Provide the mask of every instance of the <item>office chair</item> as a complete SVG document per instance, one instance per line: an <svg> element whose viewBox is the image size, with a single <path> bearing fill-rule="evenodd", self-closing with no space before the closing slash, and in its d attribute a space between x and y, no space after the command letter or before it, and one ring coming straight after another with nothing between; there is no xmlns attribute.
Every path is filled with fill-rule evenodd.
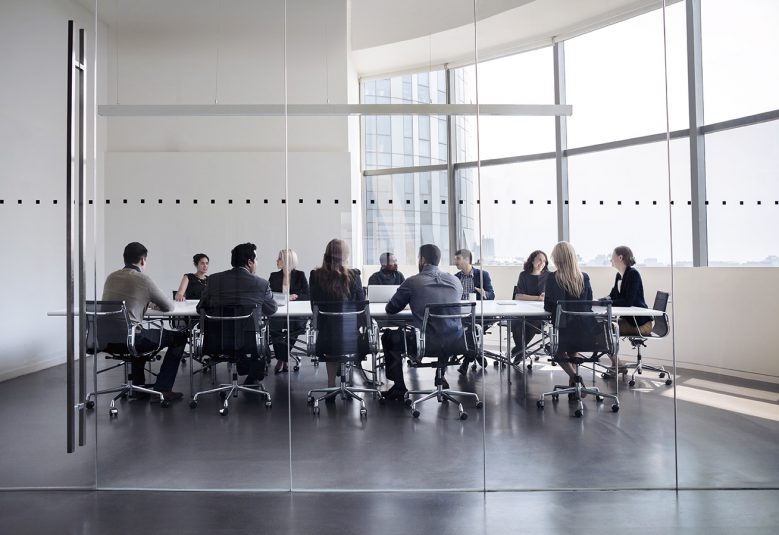
<svg viewBox="0 0 779 535"><path fill-rule="evenodd" d="M291 319L290 324L291 329L286 329L286 318L275 318L284 321L284 326L277 331L271 332L271 339L274 343L274 351L276 346L275 342L279 341L288 346L288 357L294 361L293 371L298 372L300 368L301 356L305 354L305 348L299 340L301 336L306 335L308 327L305 323L298 325L298 318Z"/></svg>
<svg viewBox="0 0 779 535"><path fill-rule="evenodd" d="M579 373L579 366L586 362L595 363L603 356L616 356L619 348L619 336L613 320L610 302L586 301L558 301L551 336L552 359L558 362L569 362L575 366L576 378L572 386L555 385L553 391L543 393L537 403L537 408L544 409L544 397L551 396L554 402L558 401L560 395L567 394L570 400L575 400L578 404L575 414L576 418L582 416L584 407L582 398L588 394L594 395L597 402L602 402L606 397L615 401L610 410L619 412L619 400L617 395L602 392L596 387L586 387ZM589 356L583 356L581 352L593 353ZM576 356L570 356L566 354L576 352Z"/></svg>
<svg viewBox="0 0 779 535"><path fill-rule="evenodd" d="M307 403L313 403L313 414L318 415L320 402L340 395L341 399L357 399L360 403L360 416L368 416L364 399L356 393L372 393L374 398L380 394L376 388L356 388L352 386L353 370L368 354L372 355L374 366L378 347L378 325L371 319L369 301L312 302L312 318L310 322L307 337L309 354L317 357L319 361L339 363L339 382L337 386L310 390L307 395ZM314 397L313 393L324 393L319 397Z"/></svg>
<svg viewBox="0 0 779 535"><path fill-rule="evenodd" d="M120 364L95 373L95 386L97 382L97 374L119 366L123 367L124 379L120 386L88 393L85 404L87 409L94 409L97 396L109 393L116 393L109 404L109 417L119 416L116 401L120 398L125 398L137 392L159 397L161 407L168 407L169 403L164 397L162 393L141 385L134 385L127 367L136 359L149 362L158 358L162 333L162 326L152 322L144 322L144 324L152 324L159 328L160 338L157 342L157 347L145 352L138 351L135 346L136 326L130 320L124 301L87 301L85 310L87 323L86 336L86 353L95 357L100 353L107 353L107 358L121 360Z"/></svg>
<svg viewBox="0 0 779 535"><path fill-rule="evenodd" d="M417 406L431 399L435 399L440 403L446 401L457 402L460 420L465 420L468 416L459 400L453 396L475 398L476 408L481 408L483 404L476 393L451 390L445 382L444 376L447 366L451 364L451 357L455 355L468 355L477 356L481 347L481 340L475 319L475 303L449 303L447 304L426 304L421 330L415 328L417 349L416 357L410 356L409 365L413 367L436 367L435 389L407 391L405 395L405 404L411 407L413 418L421 416ZM423 395L420 399L412 401L411 395ZM434 358L433 362L424 362L424 358Z"/></svg>
<svg viewBox="0 0 779 535"><path fill-rule="evenodd" d="M215 370L215 366L222 362L226 362L231 382L221 384L215 388L195 393L189 405L194 409L198 404L198 398L203 395L218 393L224 404L219 411L219 415L228 415L230 397L237 397L239 391L259 395L265 399L265 406L270 408L272 404L271 396L264 388L262 382L255 385L238 385L238 371L232 368L242 359L261 359L261 366L267 366L266 359L268 348L268 334L267 323L258 305L250 306L222 306L213 314L207 314L201 310L200 322L193 329L194 354L197 360L202 360L205 355L209 357L210 366ZM190 367L190 384L192 389L192 367Z"/></svg>
<svg viewBox="0 0 779 535"><path fill-rule="evenodd" d="M641 375L645 369L658 373L660 379L666 378L665 384L670 386L673 382L670 373L661 365L656 366L652 365L644 364L642 360L641 348L646 347L645 340L652 338L662 338L668 335L670 330L669 321L666 311L670 293L658 291L655 298L652 309L662 311L664 315L654 318L655 322L652 330L647 337L640 335L629 335L627 338L633 348L637 350L636 361L631 363L626 363L622 365L628 369L634 369L629 382L629 386L635 386L635 374Z"/></svg>

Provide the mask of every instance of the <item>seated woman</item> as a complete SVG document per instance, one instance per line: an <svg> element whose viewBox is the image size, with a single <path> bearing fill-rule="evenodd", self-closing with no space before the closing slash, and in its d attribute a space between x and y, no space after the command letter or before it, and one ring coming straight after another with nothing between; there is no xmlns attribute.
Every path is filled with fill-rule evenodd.
<svg viewBox="0 0 779 535"><path fill-rule="evenodd" d="M580 271L575 251L572 245L568 242L562 241L555 245L551 254L552 260L556 267L556 271L547 277L544 295L544 309L552 315L552 323L555 324L555 314L558 301L563 300L570 301L574 300L585 301L592 301L592 290L588 274ZM560 361L560 366L569 375L569 385L574 386L577 382L582 382L581 377L577 376L575 366L570 362ZM568 352L557 356L575 357L577 352Z"/></svg>
<svg viewBox="0 0 779 535"><path fill-rule="evenodd" d="M310 272L310 298L312 302L319 301L362 301L366 299L359 270L347 268L350 251L347 243L339 239L333 239L327 244L323 259L322 266ZM328 387L334 387L337 375L338 364L333 362L327 362ZM320 333L321 337L327 333Z"/></svg>
<svg viewBox="0 0 779 535"><path fill-rule="evenodd" d="M648 308L644 298L642 279L639 272L633 267L636 262L632 250L626 246L619 246L614 249L611 259L611 264L619 272L616 276L614 286L609 296L614 306L625 307L635 307ZM652 317L640 316L634 317L620 317L618 323L620 336L628 336L633 335L648 336L652 331L654 324ZM621 365L612 359L612 365L617 367Z"/></svg>
<svg viewBox="0 0 779 535"><path fill-rule="evenodd" d="M309 299L309 286L304 272L297 270L298 258L295 251L288 249L281 249L277 255L276 265L279 270L270 274L268 279L271 291L287 294L289 301L301 300L305 301ZM289 334L305 328L306 320L296 319L290 319L288 332L287 317L270 317L270 336L277 362L274 370L276 374L288 371L288 365L290 345L295 340L288 340Z"/></svg>
<svg viewBox="0 0 779 535"><path fill-rule="evenodd" d="M528 257L519 276L517 284L516 300L531 301L544 301L544 295L546 280L549 273L548 268L548 260L546 254L540 250L535 250ZM543 328L543 320L525 320L524 325L524 335L525 345L528 345L535 335L541 333ZM522 350L523 321L514 321L511 328L515 346L512 353L517 356Z"/></svg>
<svg viewBox="0 0 779 535"><path fill-rule="evenodd" d="M193 263L196 268L196 273L188 273L183 276L176 294L175 299L177 301L200 299L207 284L207 274L209 263L209 257L203 253L199 253L193 256Z"/></svg>

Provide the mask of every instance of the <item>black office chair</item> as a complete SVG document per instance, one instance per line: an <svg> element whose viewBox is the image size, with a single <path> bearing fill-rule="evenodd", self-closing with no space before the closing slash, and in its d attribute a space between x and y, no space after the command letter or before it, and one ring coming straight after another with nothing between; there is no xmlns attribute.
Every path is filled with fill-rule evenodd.
<svg viewBox="0 0 779 535"><path fill-rule="evenodd" d="M85 313L87 322L86 335L86 353L95 357L100 353L105 353L107 358L122 361L117 365L108 369L123 366L124 380L119 386L88 393L85 404L86 408L91 409L95 407L95 401L98 395L116 393L109 405L109 416L114 417L118 416L116 401L120 398L125 398L137 392L159 397L161 407L168 407L169 403L164 397L162 393L141 385L134 385L127 368L135 359L149 362L156 359L159 352L162 333L162 326L151 322L144 322L144 324L152 324L159 328L160 336L156 348L143 352L138 351L135 346L136 325L131 322L124 301L87 301Z"/></svg>
<svg viewBox="0 0 779 535"><path fill-rule="evenodd" d="M540 327L530 322L532 320L526 320L524 324L536 335L541 337L529 343L526 339L526 347L523 355L522 347L516 346L513 348L511 353L512 357L511 362L514 366L518 366L523 360L527 361L526 368L532 371L533 363L539 361L542 356L550 355L551 346L548 332L544 327L545 320L536 320L541 322ZM512 297L519 293L519 286L514 285ZM522 319L516 318L515 321L522 325Z"/></svg>
<svg viewBox="0 0 779 535"><path fill-rule="evenodd" d="M664 315L653 318L655 322L651 333L646 337L639 335L631 335L627 337L633 348L637 350L636 361L631 363L627 363L623 364L626 369L634 369L629 382L629 386L635 386L635 374L641 375L644 370L652 371L658 373L660 379L666 378L665 384L670 386L673 382L670 373L661 365L652 365L644 364L642 360L641 348L646 347L645 340L652 338L662 338L668 335L670 330L669 321L666 311L670 293L658 291L655 298L652 308L658 311L662 311Z"/></svg>
<svg viewBox="0 0 779 535"><path fill-rule="evenodd" d="M201 311L200 322L193 329L194 354L197 360L201 360L208 355L211 368L215 372L216 365L223 362L227 364L231 383L224 383L215 388L195 393L190 403L190 408L197 408L199 396L218 393L224 402L218 414L225 415L229 413L229 397L237 397L239 391L259 395L265 399L265 407L272 407L271 397L261 382L256 385L238 385L238 371L232 368L242 360L247 363L254 358L260 360L259 366L265 366L268 348L267 320L262 316L260 306L227 306L219 308L213 315Z"/></svg>
<svg viewBox="0 0 779 535"><path fill-rule="evenodd" d="M319 402L339 396L344 400L351 398L360 401L360 416L368 416L364 399L356 393L372 393L374 398L380 394L376 388L356 388L352 386L353 369L370 353L375 361L378 348L378 325L371 319L369 301L312 302L312 318L309 324L308 337L308 352L322 362L335 362L339 364L339 385L333 387L313 389L308 392L307 399L309 403L313 403L313 414L320 414ZM324 393L319 397L314 397L313 393Z"/></svg>
<svg viewBox="0 0 779 535"><path fill-rule="evenodd" d="M451 401L458 404L460 420L465 420L468 416L459 400L453 396L475 398L477 409L483 406L476 393L451 390L445 383L444 376L447 366L452 363L451 357L455 355L465 355L478 357L481 343L475 319L475 303L426 304L421 331L415 328L417 349L416 356L409 356L409 366L414 367L436 367L435 389L407 391L405 395L405 404L411 407L413 417L417 419L420 415L417 405L436 398L439 403L446 401ZM419 399L412 402L411 395L424 395ZM433 362L425 362L425 358L433 358Z"/></svg>
<svg viewBox="0 0 779 535"><path fill-rule="evenodd" d="M560 395L568 394L570 400L575 400L578 406L575 412L576 417L582 417L584 407L582 398L588 394L594 395L597 402L602 402L606 397L615 401L610 410L619 412L619 400L617 395L602 392L596 387L586 387L579 373L579 366L583 363L594 363L604 356L616 356L619 348L619 336L613 320L610 302L588 301L558 301L551 336L552 358L558 362L569 362L575 366L576 378L574 386L556 384L553 391L543 393L537 403L538 408L543 409L545 396L551 396L553 401L558 401ZM568 356L567 353L577 352L577 356ZM592 353L585 357L581 352Z"/></svg>

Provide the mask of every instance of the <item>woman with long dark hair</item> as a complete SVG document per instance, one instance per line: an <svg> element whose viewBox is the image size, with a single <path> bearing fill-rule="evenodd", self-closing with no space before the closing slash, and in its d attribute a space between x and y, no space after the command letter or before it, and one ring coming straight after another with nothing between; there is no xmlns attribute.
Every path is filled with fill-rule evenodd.
<svg viewBox="0 0 779 535"><path fill-rule="evenodd" d="M543 301L546 282L548 274L548 260L546 254L540 250L535 250L528 257L519 276L516 289L515 299L526 301ZM525 345L529 344L534 336L542 332L544 322L540 320L525 320L524 337ZM522 321L513 321L512 326L512 333L515 345L513 353L517 356L522 350Z"/></svg>
<svg viewBox="0 0 779 535"><path fill-rule="evenodd" d="M209 257L203 253L198 253L193 256L193 263L196 268L196 273L188 273L183 276L179 287L175 296L175 301L183 301L187 299L200 299L207 284L207 277L206 272L208 271L209 261Z"/></svg>
<svg viewBox="0 0 779 535"><path fill-rule="evenodd" d="M344 241L339 239L333 239L327 244L321 267L311 271L309 279L310 295L312 303L319 301L362 301L366 299L359 270L347 268L350 251L348 244ZM327 362L328 387L335 387L336 375L339 364ZM326 334L320 332L320 336Z"/></svg>

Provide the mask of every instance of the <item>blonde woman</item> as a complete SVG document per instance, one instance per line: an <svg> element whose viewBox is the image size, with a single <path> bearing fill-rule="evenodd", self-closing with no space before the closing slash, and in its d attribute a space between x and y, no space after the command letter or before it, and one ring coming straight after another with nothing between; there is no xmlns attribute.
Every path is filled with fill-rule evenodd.
<svg viewBox="0 0 779 535"><path fill-rule="evenodd" d="M278 254L276 264L279 271L271 273L268 280L272 292L288 294L290 301L309 300L309 286L304 272L297 270L298 260L296 252L290 249L281 249ZM290 334L305 328L305 320L290 319L288 332L287 327L287 318L270 318L270 336L277 362L273 372L277 374L287 372L289 356Z"/></svg>
<svg viewBox="0 0 779 535"><path fill-rule="evenodd" d="M552 323L555 323L555 313L558 301L567 300L592 301L592 290L588 274L580 271L575 250L569 242L563 241L555 245L551 253L551 258L556 268L555 273L550 273L546 280L544 296L544 307L546 311L552 314ZM569 384L573 387L580 378L576 375L575 366L569 362L559 362L560 366L569 376ZM564 353L560 356L575 357L577 352Z"/></svg>

